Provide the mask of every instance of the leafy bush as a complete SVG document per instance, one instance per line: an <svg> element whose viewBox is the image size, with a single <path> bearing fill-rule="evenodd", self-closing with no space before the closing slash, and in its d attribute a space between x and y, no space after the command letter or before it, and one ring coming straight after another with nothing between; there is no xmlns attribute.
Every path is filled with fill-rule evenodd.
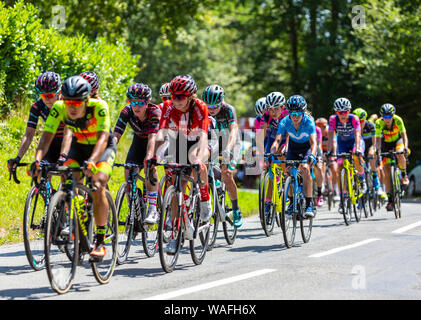
<svg viewBox="0 0 421 320"><path fill-rule="evenodd" d="M110 103L120 106L124 99L124 93L138 71L136 64L138 57L131 55L129 47L122 41L118 41L114 44L109 43L103 38L98 38L95 42L89 41L82 35L77 35L73 37L63 36L56 30L52 28L46 29L37 15L37 9L32 5L19 1L12 7L6 7L0 1L0 64L2 68L0 72L0 110L3 116L8 114L13 104L24 105L27 100L35 98L33 84L37 76L41 73L52 69L59 74L63 80L68 77L86 71L95 71L101 78L101 96Z"/></svg>

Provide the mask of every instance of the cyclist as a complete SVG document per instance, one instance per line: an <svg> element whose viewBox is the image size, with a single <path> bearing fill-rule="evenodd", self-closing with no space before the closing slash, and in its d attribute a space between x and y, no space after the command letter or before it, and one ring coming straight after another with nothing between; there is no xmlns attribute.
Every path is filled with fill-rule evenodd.
<svg viewBox="0 0 421 320"><path fill-rule="evenodd" d="M329 143L328 147L329 149L328 153L332 152L333 148L333 140L335 133L337 136L337 145L338 153L347 153L351 152L354 153L354 159L359 181L361 186L361 192L365 193L367 190L364 173L364 160L362 156L364 153L364 142L361 138L361 129L360 122L358 117L350 113L351 107L351 102L346 98L339 98L335 100L333 107L336 113L336 114L330 116L329 121ZM340 180L340 173L343 166L343 159L337 159L338 166L339 165L337 178L338 184Z"/></svg>
<svg viewBox="0 0 421 320"><path fill-rule="evenodd" d="M17 165L26 153L30 146L35 135L40 116L45 122L54 103L59 99L61 87L61 80L59 74L52 72L45 72L38 76L35 82L35 89L40 95L42 97L33 104L30 110L25 133L23 137L16 157L8 160L8 170L15 170ZM44 155L43 159L51 163L57 162L60 156L62 142L64 129L64 123L60 123L59 127L52 141L47 153Z"/></svg>
<svg viewBox="0 0 421 320"><path fill-rule="evenodd" d="M131 84L126 93L128 104L122 110L114 128L114 136L115 142L117 145L129 123L134 132L133 139L127 155L125 163L144 164L144 170L146 170L147 161L154 157L156 135L159 129L159 124L161 116L161 109L157 106L150 103L152 95L152 91L148 85L141 83ZM159 214L156 208L158 189L158 184L152 185L147 178L146 183L148 205L148 212L143 223L152 225L157 223L159 218ZM150 172L156 180L158 179L155 166ZM125 180L128 181L129 170L125 169Z"/></svg>
<svg viewBox="0 0 421 320"><path fill-rule="evenodd" d="M104 239L108 217L109 208L105 193L107 183L111 174L116 151L116 145L110 133L110 120L108 106L106 102L102 100L90 99L91 87L88 81L79 76L73 76L66 79L61 90L63 100L55 102L45 124L45 128L37 149L34 162L30 166L30 172L33 177L39 166L39 162L45 155L61 122L65 124L73 133L75 137L71 143L70 150L64 165L74 167L85 167L84 173L92 179L93 184L96 189L92 194L94 203L94 214L96 225L95 246L91 252L91 256L100 260L105 256ZM75 177L78 181L80 175L76 173Z"/></svg>
<svg viewBox="0 0 421 320"><path fill-rule="evenodd" d="M87 71L82 73L81 72L80 76L87 80L90 84L91 86L91 92L89 97L95 99L101 100L100 96L99 95L100 80L96 73L92 71Z"/></svg>
<svg viewBox="0 0 421 320"><path fill-rule="evenodd" d="M208 138L208 132L209 120L207 106L204 102L198 99L196 95L197 89L196 83L192 77L188 75L177 75L170 83L171 100L164 102L164 111L161 117L160 124L160 128L157 135L156 150L156 154L159 158L162 153L161 147L164 141L166 135L172 143L169 143L169 156L173 157L177 163L185 163L200 164L199 174L201 179L204 184L199 186L201 199L200 206L201 220L206 223L210 220L212 213L212 206L209 194L208 177L207 167L204 163L209 159ZM165 252L171 253L175 253L175 241L174 239L169 242ZM173 224L176 217L172 215ZM187 160L182 157L187 154ZM175 214L176 210L171 210ZM187 185L183 184L184 189Z"/></svg>
<svg viewBox="0 0 421 320"><path fill-rule="evenodd" d="M205 88L202 95L202 100L207 104L209 115L215 119L216 123L216 133L218 137L219 145L219 155L222 155L223 161L221 166L222 180L225 183L229 198L230 198L232 203L234 226L240 228L243 222L241 215L241 211L238 204L237 186L234 180L233 172L235 169L236 164L239 160L238 157L241 148L238 128L236 111L234 107L224 101L225 93L222 87L215 84Z"/></svg>
<svg viewBox="0 0 421 320"><path fill-rule="evenodd" d="M402 185L407 186L409 182L406 171L406 161L405 157L409 154L408 139L402 118L396 115L396 108L391 104L383 104L380 109L381 118L378 119L375 124L376 128L376 144L378 153L382 150L385 152L390 151L402 152L406 153L397 155L397 162L402 174ZM384 158L382 163L384 168L386 193L388 197L388 202L386 207L387 211L393 211L393 200L390 193L391 188L390 181L390 159Z"/></svg>
<svg viewBox="0 0 421 320"><path fill-rule="evenodd" d="M263 122L261 127L264 131L265 143L265 153L271 153L271 147L275 140L277 135L278 126L280 122L289 112L285 109L285 96L280 92L270 92L266 97L265 103L266 107L266 111L263 116ZM268 185L268 190L266 195L265 204L265 213L268 215L271 209L271 204L270 204L272 197L273 176L269 170L271 176L270 177ZM279 153L282 153L286 150L287 140L286 134L282 138L281 145ZM285 171L285 167L283 164L282 167L283 171ZM269 166L269 163L265 164Z"/></svg>
<svg viewBox="0 0 421 320"><path fill-rule="evenodd" d="M265 102L267 97L262 97L257 100L255 104L255 108L256 116L254 124L254 140L252 145L255 149L254 156L256 156L256 153L260 154L264 154L265 139L264 134L264 130L261 129L263 122L263 115L265 111L266 107ZM262 158L255 158L256 162L256 169L258 169L260 174L263 167L263 163L260 159Z"/></svg>
<svg viewBox="0 0 421 320"><path fill-rule="evenodd" d="M314 167L314 172L317 188L317 194L316 205L319 207L323 206L324 202L322 192L324 176L324 169L323 162L321 161L323 157L322 146L322 130L317 126L315 127L316 131L317 152L317 156L318 160L315 166Z"/></svg>
<svg viewBox="0 0 421 320"><path fill-rule="evenodd" d="M363 108L358 108L353 111L353 115L354 114L359 117L361 126L362 136L365 145L365 149L364 156L367 157L372 157L370 160L371 172L373 179L373 186L377 193L383 198L387 197L386 196L381 187L380 182L378 175L378 171L376 168L376 160L373 155L376 153L376 147L375 126L373 122L367 121L367 113Z"/></svg>
<svg viewBox="0 0 421 320"><path fill-rule="evenodd" d="M327 169L325 162L322 163L322 167L323 177L326 170L330 170L332 175L328 175L328 182L331 187L331 191L332 189L336 195L334 195L334 201L339 201L339 188L336 179L331 178L337 176L337 166L336 161L331 158L330 159L326 158L326 162L329 164ZM322 149L323 157L328 151L328 138L329 132L328 128L329 128L327 119L322 117L323 118L318 118L315 122L317 127L321 128L322 134ZM335 154L336 151L336 136L335 138L333 149Z"/></svg>
<svg viewBox="0 0 421 320"><path fill-rule="evenodd" d="M376 114L372 114L368 119L368 121L372 122L374 125L375 123L378 119L378 115Z"/></svg>
<svg viewBox="0 0 421 320"><path fill-rule="evenodd" d="M310 170L311 167L317 163L317 159L316 154L317 150L316 133L316 128L314 120L310 115L306 114L307 104L306 100L301 95L292 95L286 103L286 108L290 115L282 120L279 125L276 138L271 148L271 153L276 153L281 145L283 136L288 133L289 137L287 155L286 160L307 160L307 163L300 164L299 169L303 178L303 189L306 199L305 216L314 217L314 212L312 200L312 193L313 185ZM293 205L291 200L287 211L291 212Z"/></svg>
<svg viewBox="0 0 421 320"><path fill-rule="evenodd" d="M160 87L159 94L161 98L162 102L163 103L158 104L158 107L162 110L163 107L165 102L166 101L171 99L171 94L169 90L169 87L170 83L165 83Z"/></svg>

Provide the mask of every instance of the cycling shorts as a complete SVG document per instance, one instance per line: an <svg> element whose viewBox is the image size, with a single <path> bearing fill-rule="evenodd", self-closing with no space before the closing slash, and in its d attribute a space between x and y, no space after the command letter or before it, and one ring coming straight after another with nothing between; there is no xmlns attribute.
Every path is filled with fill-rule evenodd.
<svg viewBox="0 0 421 320"><path fill-rule="evenodd" d="M95 145L80 144L73 138L67 161L63 164L66 166L75 167L80 167L84 165L84 161L88 160L92 153L94 149ZM105 150L98 161L96 162L96 166L99 172L104 172L110 177L111 175L117 149L114 139L109 139L109 142Z"/></svg>
<svg viewBox="0 0 421 320"><path fill-rule="evenodd" d="M353 140L343 141L338 139L337 142L337 150L338 154L343 153L352 153L356 151L355 140ZM364 154L365 148L365 144L363 139L361 139L360 142L360 149ZM338 158L337 160L337 164L339 165L343 165L343 158Z"/></svg>
<svg viewBox="0 0 421 320"><path fill-rule="evenodd" d="M47 153L42 160L46 161L50 163L56 163L58 160L60 156L62 140L62 138L54 138L49 148Z"/></svg>
<svg viewBox="0 0 421 320"><path fill-rule="evenodd" d="M381 148L382 152L395 151L402 150L402 152L404 148L403 139L401 138L396 141L392 142L385 142L383 138L382 141L382 146ZM391 159L386 157L383 157L382 160L382 165L391 163Z"/></svg>
<svg viewBox="0 0 421 320"><path fill-rule="evenodd" d="M295 143L291 140L290 139L289 143L286 160L303 160L307 157L311 155L311 146L309 142L299 143Z"/></svg>
<svg viewBox="0 0 421 320"><path fill-rule="evenodd" d="M146 154L148 142L148 139L141 138L136 135L133 135L133 140L127 155L125 163L128 164L126 163L139 164L137 165L143 164Z"/></svg>

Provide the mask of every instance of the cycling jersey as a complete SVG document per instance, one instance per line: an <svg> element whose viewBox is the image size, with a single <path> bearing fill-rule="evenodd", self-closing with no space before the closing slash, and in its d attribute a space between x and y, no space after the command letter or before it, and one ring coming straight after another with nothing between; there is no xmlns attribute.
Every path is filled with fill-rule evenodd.
<svg viewBox="0 0 421 320"><path fill-rule="evenodd" d="M279 135L285 136L287 132L289 136L289 140L290 148L291 144L298 143L307 143L310 139L310 135L315 134L316 136L316 128L314 120L311 116L304 114L299 127L297 131L295 128L293 122L290 117L286 117L280 122L277 133Z"/></svg>
<svg viewBox="0 0 421 320"><path fill-rule="evenodd" d="M332 115L329 119L329 132L336 132L338 144L342 142L355 141L355 134L354 132L361 129L359 118L355 115L349 113L347 121L346 120L345 124L341 123L337 115Z"/></svg>
<svg viewBox="0 0 421 320"><path fill-rule="evenodd" d="M167 129L178 132L186 136L190 140L197 140L197 134L192 135L193 131L201 130L207 133L208 131L209 122L207 105L202 101L198 99L194 99L190 107L186 112L182 112L176 109L173 104L171 100L164 102L163 112L160 121L160 129Z"/></svg>
<svg viewBox="0 0 421 320"><path fill-rule="evenodd" d="M316 135L317 139L316 139L318 144L321 146L322 144L322 133L321 129L317 126L316 127Z"/></svg>
<svg viewBox="0 0 421 320"><path fill-rule="evenodd" d="M36 129L37 127L38 121L40 116L44 121L46 121L50 112L50 110L46 104L44 103L42 99L39 99L32 105L27 123L27 127L33 128ZM65 124L61 122L58 127L54 138L62 139L63 138L64 128Z"/></svg>
<svg viewBox="0 0 421 320"><path fill-rule="evenodd" d="M379 138L383 136L383 138L386 143L395 142L401 138L401 133L405 133L406 131L402 118L396 115L393 115L392 127L389 130L386 126L386 124L383 118L378 119L375 124L375 134L376 138Z"/></svg>
<svg viewBox="0 0 421 320"><path fill-rule="evenodd" d="M145 119L146 120L142 121L137 117L133 111L131 105L128 105L123 108L120 114L114 129L114 132L118 133L123 136L126 127L128 122L133 130L135 135L140 138L144 139L148 139L148 136L151 134L157 133L159 129L159 124L161 116L161 111L158 106L152 104L148 104L146 108Z"/></svg>
<svg viewBox="0 0 421 320"><path fill-rule="evenodd" d="M97 132L110 132L110 120L107 102L102 100L90 99L86 108L86 112L84 117L79 119L73 120L69 118L63 101L59 101L55 102L46 121L45 127L45 131L55 134L61 122L64 122L68 128L72 131L75 136L78 143L86 145L96 145L97 141ZM110 135L110 139L112 135Z"/></svg>
<svg viewBox="0 0 421 320"><path fill-rule="evenodd" d="M364 139L366 154L368 151L368 150L372 145L372 137L376 136L375 135L375 126L372 122L366 121L365 120L364 126L362 129L362 138Z"/></svg>
<svg viewBox="0 0 421 320"><path fill-rule="evenodd" d="M255 118L255 119L254 127L255 131L259 130L259 128L260 130L263 124L263 115L260 115Z"/></svg>

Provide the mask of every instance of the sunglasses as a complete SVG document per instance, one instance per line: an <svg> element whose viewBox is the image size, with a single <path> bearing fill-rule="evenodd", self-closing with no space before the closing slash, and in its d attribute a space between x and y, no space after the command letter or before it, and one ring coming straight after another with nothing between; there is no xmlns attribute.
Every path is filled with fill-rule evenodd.
<svg viewBox="0 0 421 320"><path fill-rule="evenodd" d="M208 109L214 110L215 109L219 109L217 108L221 107L221 103L214 105L209 105L208 103L207 107L208 105Z"/></svg>
<svg viewBox="0 0 421 320"><path fill-rule="evenodd" d="M393 117L393 115L384 115L383 118L386 119L392 119Z"/></svg>
<svg viewBox="0 0 421 320"><path fill-rule="evenodd" d="M350 111L337 111L336 113L339 115L345 115L349 114Z"/></svg>
<svg viewBox="0 0 421 320"><path fill-rule="evenodd" d="M57 95L57 93L50 93L48 94L40 94L43 99L52 99L56 97Z"/></svg>
<svg viewBox="0 0 421 320"><path fill-rule="evenodd" d="M171 99L174 100L178 100L182 101L186 100L189 96L185 95L181 95L171 94Z"/></svg>
<svg viewBox="0 0 421 320"><path fill-rule="evenodd" d="M146 101L140 100L129 100L130 104L134 107L142 107L146 105L147 103Z"/></svg>
<svg viewBox="0 0 421 320"><path fill-rule="evenodd" d="M66 106L70 106L75 107L77 108L82 106L83 104L84 106L85 100L63 100L63 101Z"/></svg>
<svg viewBox="0 0 421 320"><path fill-rule="evenodd" d="M303 115L303 112L291 112L290 115L292 117L299 117Z"/></svg>

